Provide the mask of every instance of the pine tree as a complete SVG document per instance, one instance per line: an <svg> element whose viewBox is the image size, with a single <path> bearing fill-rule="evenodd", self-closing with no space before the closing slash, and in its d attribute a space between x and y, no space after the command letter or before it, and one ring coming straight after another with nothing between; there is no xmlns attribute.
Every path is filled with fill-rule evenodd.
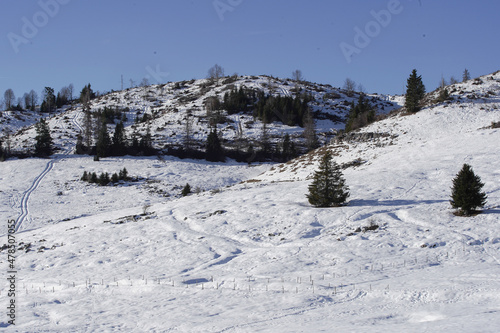
<svg viewBox="0 0 500 333"><path fill-rule="evenodd" d="M296 156L296 151L295 146L293 142L290 138L290 135L287 133L283 138L281 155L282 155L284 161L287 161L291 159Z"/></svg>
<svg viewBox="0 0 500 333"><path fill-rule="evenodd" d="M41 112L51 112L55 109L56 103L56 98L54 94L54 89L50 87L45 87L43 93L43 101L41 107Z"/></svg>
<svg viewBox="0 0 500 333"><path fill-rule="evenodd" d="M190 194L191 192L191 187L188 182L187 184L186 182L186 184L182 191L182 196L186 196Z"/></svg>
<svg viewBox="0 0 500 333"><path fill-rule="evenodd" d="M126 152L126 138L125 133L124 126L123 122L121 122L116 125L112 141L113 147L113 155L117 156L121 156L125 154Z"/></svg>
<svg viewBox="0 0 500 333"><path fill-rule="evenodd" d="M421 76L418 76L415 68L407 81L407 90L406 95L405 106L408 112L413 112L411 113L418 112L421 108L421 104L423 99L425 95L425 87L423 84Z"/></svg>
<svg viewBox="0 0 500 333"><path fill-rule="evenodd" d="M319 166L319 170L315 172L313 183L309 187L309 193L307 196L309 203L316 207L337 207L344 204L349 196L349 189L346 185L342 173L338 164L333 161L331 153L327 152L322 158Z"/></svg>
<svg viewBox="0 0 500 333"><path fill-rule="evenodd" d="M465 163L463 167L453 180L452 194L450 202L453 208L458 209L458 215L469 216L475 212L476 208L485 207L487 197L485 193L481 191L481 190L484 185L481 181L480 177L474 174L471 166Z"/></svg>
<svg viewBox="0 0 500 333"><path fill-rule="evenodd" d="M111 144L111 140L108 132L106 123L104 119L101 119L101 125L96 144L96 153L98 157L104 157L109 156Z"/></svg>
<svg viewBox="0 0 500 333"><path fill-rule="evenodd" d="M50 134L50 130L48 125L43 118L36 125L36 130L37 134L36 138L35 151L36 155L41 156L50 156L53 150L52 147L53 142Z"/></svg>
<svg viewBox="0 0 500 333"><path fill-rule="evenodd" d="M225 160L224 151L221 145L219 138L215 129L213 129L210 133L207 138L206 151L206 159L207 161L218 162L224 162Z"/></svg>
<svg viewBox="0 0 500 333"><path fill-rule="evenodd" d="M351 107L345 129L346 132L349 132L367 125L375 120L375 110L374 108L365 97L365 94L361 93L358 99L358 103L356 104L352 101Z"/></svg>
<svg viewBox="0 0 500 333"><path fill-rule="evenodd" d="M462 82L465 82L471 79L470 73L469 73L468 69L465 69L463 73L462 80Z"/></svg>

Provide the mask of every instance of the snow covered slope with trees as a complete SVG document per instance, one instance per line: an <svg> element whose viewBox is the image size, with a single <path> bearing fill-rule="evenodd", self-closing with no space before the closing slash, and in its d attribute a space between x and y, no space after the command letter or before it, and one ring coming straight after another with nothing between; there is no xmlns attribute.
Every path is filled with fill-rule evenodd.
<svg viewBox="0 0 500 333"><path fill-rule="evenodd" d="M500 158L500 73L496 73L448 87L450 99L436 104L437 93L429 95L428 105L416 114L396 113L285 164L253 166L176 159L106 158L97 163L89 157L60 157L31 196L28 220L18 233L18 304L17 325L6 330L40 332L96 331L263 332L375 332L469 331L494 332L500 331L500 233ZM307 187L324 151L330 151L341 166L350 192L349 205L335 208L314 208L306 201ZM48 160L32 159L0 162L2 220L16 216L22 196L47 165ZM455 216L449 202L452 180L464 163L470 164L484 183L488 202L481 215L466 218ZM83 171L116 172L125 166L130 174L153 180L154 194L147 194L146 181L102 187L78 181ZM157 191L187 182L206 190L181 198L160 198ZM0 254L2 267L7 264L4 250ZM1 236L0 244L8 243L6 235Z"/></svg>

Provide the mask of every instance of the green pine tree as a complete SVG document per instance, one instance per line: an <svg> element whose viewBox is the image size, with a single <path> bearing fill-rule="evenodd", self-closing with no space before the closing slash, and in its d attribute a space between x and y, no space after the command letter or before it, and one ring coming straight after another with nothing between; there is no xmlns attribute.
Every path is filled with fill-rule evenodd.
<svg viewBox="0 0 500 333"><path fill-rule="evenodd" d="M125 154L126 152L126 138L123 121L121 122L116 125L114 133L112 140L112 146L113 150L112 155L117 156L121 156Z"/></svg>
<svg viewBox="0 0 500 333"><path fill-rule="evenodd" d="M422 81L421 76L418 76L415 68L407 81L407 88L406 95L405 106L408 112L412 112L413 113L418 112L421 108L422 101L425 95L425 87Z"/></svg>
<svg viewBox="0 0 500 333"><path fill-rule="evenodd" d="M37 134L36 138L35 151L36 155L41 156L49 156L52 154L53 150L52 146L53 142L50 133L50 129L48 125L43 118L35 125Z"/></svg>
<svg viewBox="0 0 500 333"><path fill-rule="evenodd" d="M217 162L221 162L225 161L224 151L221 145L219 138L215 129L212 129L207 138L206 149L206 160L208 161Z"/></svg>
<svg viewBox="0 0 500 333"><path fill-rule="evenodd" d="M344 205L349 195L349 189L345 182L339 165L333 161L331 153L327 152L322 158L319 166L319 170L315 172L313 181L311 185L309 185L309 193L307 196L309 203L316 207L336 207Z"/></svg>
<svg viewBox="0 0 500 333"><path fill-rule="evenodd" d="M101 124L96 144L96 153L98 157L105 157L109 156L111 144L111 139L109 135L106 123L104 119L101 119Z"/></svg>
<svg viewBox="0 0 500 333"><path fill-rule="evenodd" d="M186 182L186 184L182 191L182 196L186 196L190 194L191 192L191 187L188 182L187 184Z"/></svg>
<svg viewBox="0 0 500 333"><path fill-rule="evenodd" d="M369 102L365 97L365 94L361 93L358 99L358 103L356 104L352 101L351 108L345 129L346 132L349 132L367 125L375 120L375 109Z"/></svg>
<svg viewBox="0 0 500 333"><path fill-rule="evenodd" d="M471 166L465 163L463 167L453 180L452 194L450 202L453 208L458 209L458 215L469 216L475 213L477 208L484 207L487 197L485 193L481 191L481 190L484 185L481 181L480 177L474 174Z"/></svg>

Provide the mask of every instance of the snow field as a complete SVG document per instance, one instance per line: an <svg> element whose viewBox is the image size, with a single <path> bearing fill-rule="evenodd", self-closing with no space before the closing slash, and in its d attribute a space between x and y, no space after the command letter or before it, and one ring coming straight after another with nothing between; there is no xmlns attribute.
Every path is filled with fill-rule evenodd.
<svg viewBox="0 0 500 333"><path fill-rule="evenodd" d="M365 142L343 142L323 149L332 149L339 164L359 160L363 163L343 170L352 195L348 206L332 209L316 209L309 205L305 196L320 153L312 154L283 165L251 167L234 164L215 164L169 159L165 162L152 158L103 159L99 164L81 156L59 159L29 200L29 221L17 235L18 242L32 243L32 251L18 254L18 325L6 331L55 332L127 331L132 332L329 332L420 332L424 331L497 332L500 327L500 237L498 230L500 199L500 130L485 128L500 118L500 111L494 108L497 96L481 102L467 101L425 109L416 115L391 117L367 127L364 131L389 133L391 137ZM485 184L488 202L482 214L468 218L454 216L449 203L452 179L464 163L470 163ZM33 159L0 163L2 218L14 216L23 193L43 170L47 161ZM153 192L145 183L114 187L97 187L77 182L84 170L116 172L125 166L132 174L160 182ZM177 199L167 199L155 193L159 186L174 195L173 186L186 183L212 190ZM496 81L484 79L487 84L476 91L491 90ZM476 88L470 82L458 87L468 91ZM152 204L145 213L144 203ZM9 175L19 183L8 182Z"/></svg>

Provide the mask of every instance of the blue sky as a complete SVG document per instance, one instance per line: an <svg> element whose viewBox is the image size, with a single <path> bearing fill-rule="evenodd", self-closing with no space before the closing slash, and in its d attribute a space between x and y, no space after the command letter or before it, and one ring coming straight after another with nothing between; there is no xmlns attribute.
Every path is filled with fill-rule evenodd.
<svg viewBox="0 0 500 333"><path fill-rule="evenodd" d="M498 17L500 6L499 1L433 0L348 0L137 0L40 0L34 1L0 0L0 100L5 89L12 88L18 98L33 88L40 95L46 85L58 91L72 82L78 93L86 83L91 83L94 91L120 90L122 74L125 88L129 88L131 79L138 83L146 76L152 84L206 77L208 69L216 63L222 66L227 74L271 75L288 78L295 69L300 69L307 80L341 87L347 76L363 86L367 92L403 94L407 78L414 67L421 74L428 91L435 89L442 76L460 79L464 69L468 68L473 77L490 73L500 69L500 21ZM357 49L352 57L345 57L342 45L350 50ZM379 13L381 22L377 22L372 12Z"/></svg>

